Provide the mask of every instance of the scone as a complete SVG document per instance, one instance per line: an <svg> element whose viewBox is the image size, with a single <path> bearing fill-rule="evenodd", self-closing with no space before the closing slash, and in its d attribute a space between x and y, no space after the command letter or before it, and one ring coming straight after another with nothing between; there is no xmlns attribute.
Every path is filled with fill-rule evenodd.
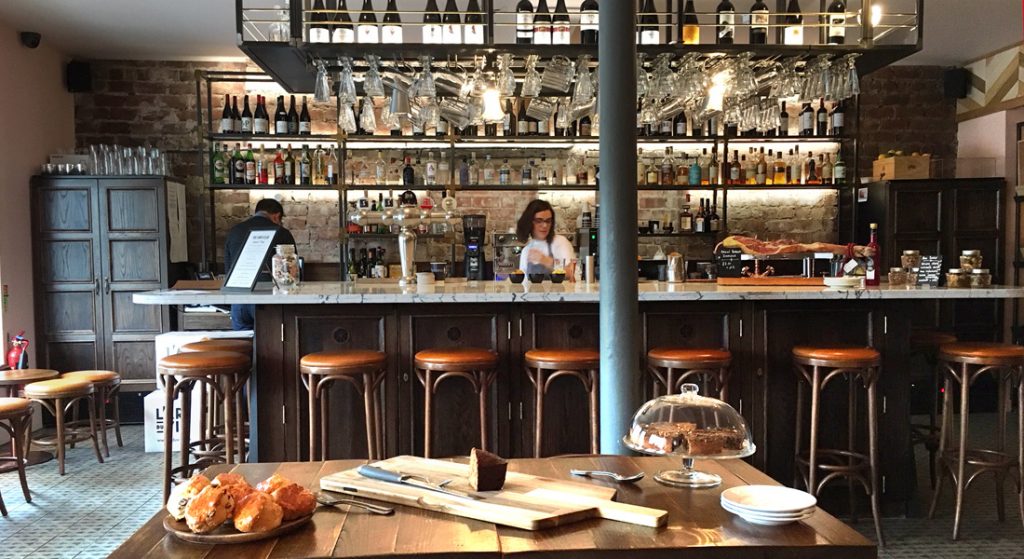
<svg viewBox="0 0 1024 559"><path fill-rule="evenodd" d="M185 519L189 529L195 533L201 534L210 532L217 528L229 519L233 511L234 501L230 494L223 487L215 487L211 485L203 489L200 493L190 500L185 512Z"/></svg>
<svg viewBox="0 0 1024 559"><path fill-rule="evenodd" d="M236 510L239 503L248 495L256 491L256 489L249 485L241 475L230 473L223 473L214 478L211 485L224 488L232 497L236 505Z"/></svg>
<svg viewBox="0 0 1024 559"><path fill-rule="evenodd" d="M254 491L236 503L234 514L234 526L238 531L246 533L258 533L270 531L281 525L283 518L283 510L270 495L258 491Z"/></svg>
<svg viewBox="0 0 1024 559"><path fill-rule="evenodd" d="M244 477L235 473L220 473L212 480L211 484L215 486L225 486L237 484L243 484L248 485L248 484Z"/></svg>
<svg viewBox="0 0 1024 559"><path fill-rule="evenodd" d="M289 484L274 491L270 494L283 510L283 520L288 521L303 517L312 514L317 505L315 497L311 491L294 483Z"/></svg>
<svg viewBox="0 0 1024 559"><path fill-rule="evenodd" d="M166 506L169 513L177 520L185 519L186 509L191 499L197 495L210 484L210 480L201 474L197 474L188 480L172 488Z"/></svg>
<svg viewBox="0 0 1024 559"><path fill-rule="evenodd" d="M256 490L271 493L283 487L293 484L292 481L278 474L275 474L256 485Z"/></svg>

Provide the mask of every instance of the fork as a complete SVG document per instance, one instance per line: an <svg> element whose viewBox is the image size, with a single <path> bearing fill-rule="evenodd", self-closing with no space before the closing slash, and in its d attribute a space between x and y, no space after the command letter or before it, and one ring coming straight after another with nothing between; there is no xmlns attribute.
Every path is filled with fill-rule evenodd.
<svg viewBox="0 0 1024 559"><path fill-rule="evenodd" d="M640 472L630 475L623 475L615 472L594 470L589 470L571 469L570 472L572 475L586 477L606 477L620 483L633 483L640 480L645 476L644 472Z"/></svg>
<svg viewBox="0 0 1024 559"><path fill-rule="evenodd" d="M390 515L394 513L394 508L376 505L349 498L341 497L335 497L328 495L324 491L316 492L316 499L319 504L327 506L348 505L364 509L373 514L382 515Z"/></svg>

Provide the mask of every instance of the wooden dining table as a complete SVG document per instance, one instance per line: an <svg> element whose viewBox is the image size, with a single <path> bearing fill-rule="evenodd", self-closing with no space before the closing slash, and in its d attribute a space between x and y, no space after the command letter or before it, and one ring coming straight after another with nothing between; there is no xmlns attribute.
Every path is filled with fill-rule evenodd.
<svg viewBox="0 0 1024 559"><path fill-rule="evenodd" d="M589 519L542 531L527 531L400 505L393 516L377 516L349 506L319 507L309 523L282 537L244 544L214 545L186 543L165 532L163 521L168 514L161 509L109 557L128 559L167 557L179 559L337 557L369 558L378 557L484 558L514 556L573 558L618 558L801 559L876 559L877 546L854 530L819 508L806 520L775 528L752 525L721 508L719 495L729 487L778 483L741 460L697 461L696 468L722 476L722 484L711 489L684 489L665 486L652 479L662 469L679 469L679 460L663 457L577 456L538 459L510 459L510 470L559 479L583 480L568 473L571 468L648 473L636 484L618 484L591 478L592 483L616 487L618 501L668 510L667 524L654 528L601 519ZM215 465L207 471L208 478L225 471L240 473L253 485L276 472L316 492L321 477L361 465L365 461L345 460L321 462Z"/></svg>

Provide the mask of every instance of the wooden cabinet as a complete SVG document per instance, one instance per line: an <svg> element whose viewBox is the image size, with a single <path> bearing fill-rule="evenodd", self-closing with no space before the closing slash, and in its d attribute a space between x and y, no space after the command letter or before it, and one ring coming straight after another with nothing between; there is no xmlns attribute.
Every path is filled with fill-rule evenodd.
<svg viewBox="0 0 1024 559"><path fill-rule="evenodd" d="M166 307L134 304L131 300L133 293L166 288L177 270L170 262L167 213L167 180L157 177L35 177L32 182L33 262L36 288L35 300L39 366L60 370L109 369L121 373L123 391L148 391L155 388L155 364L154 335L170 330L170 310Z"/></svg>

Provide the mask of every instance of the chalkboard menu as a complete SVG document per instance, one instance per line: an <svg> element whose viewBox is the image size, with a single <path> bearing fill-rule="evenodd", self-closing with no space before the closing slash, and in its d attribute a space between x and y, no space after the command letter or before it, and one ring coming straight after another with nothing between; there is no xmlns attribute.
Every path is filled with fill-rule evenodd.
<svg viewBox="0 0 1024 559"><path fill-rule="evenodd" d="M743 253L741 249L731 248L721 248L719 252L716 256L717 269L718 277L725 277L732 278L741 277L741 271L743 267L741 258Z"/></svg>
<svg viewBox="0 0 1024 559"><path fill-rule="evenodd" d="M942 276L943 256L921 256L922 260L919 269L917 286L928 286L937 287Z"/></svg>

